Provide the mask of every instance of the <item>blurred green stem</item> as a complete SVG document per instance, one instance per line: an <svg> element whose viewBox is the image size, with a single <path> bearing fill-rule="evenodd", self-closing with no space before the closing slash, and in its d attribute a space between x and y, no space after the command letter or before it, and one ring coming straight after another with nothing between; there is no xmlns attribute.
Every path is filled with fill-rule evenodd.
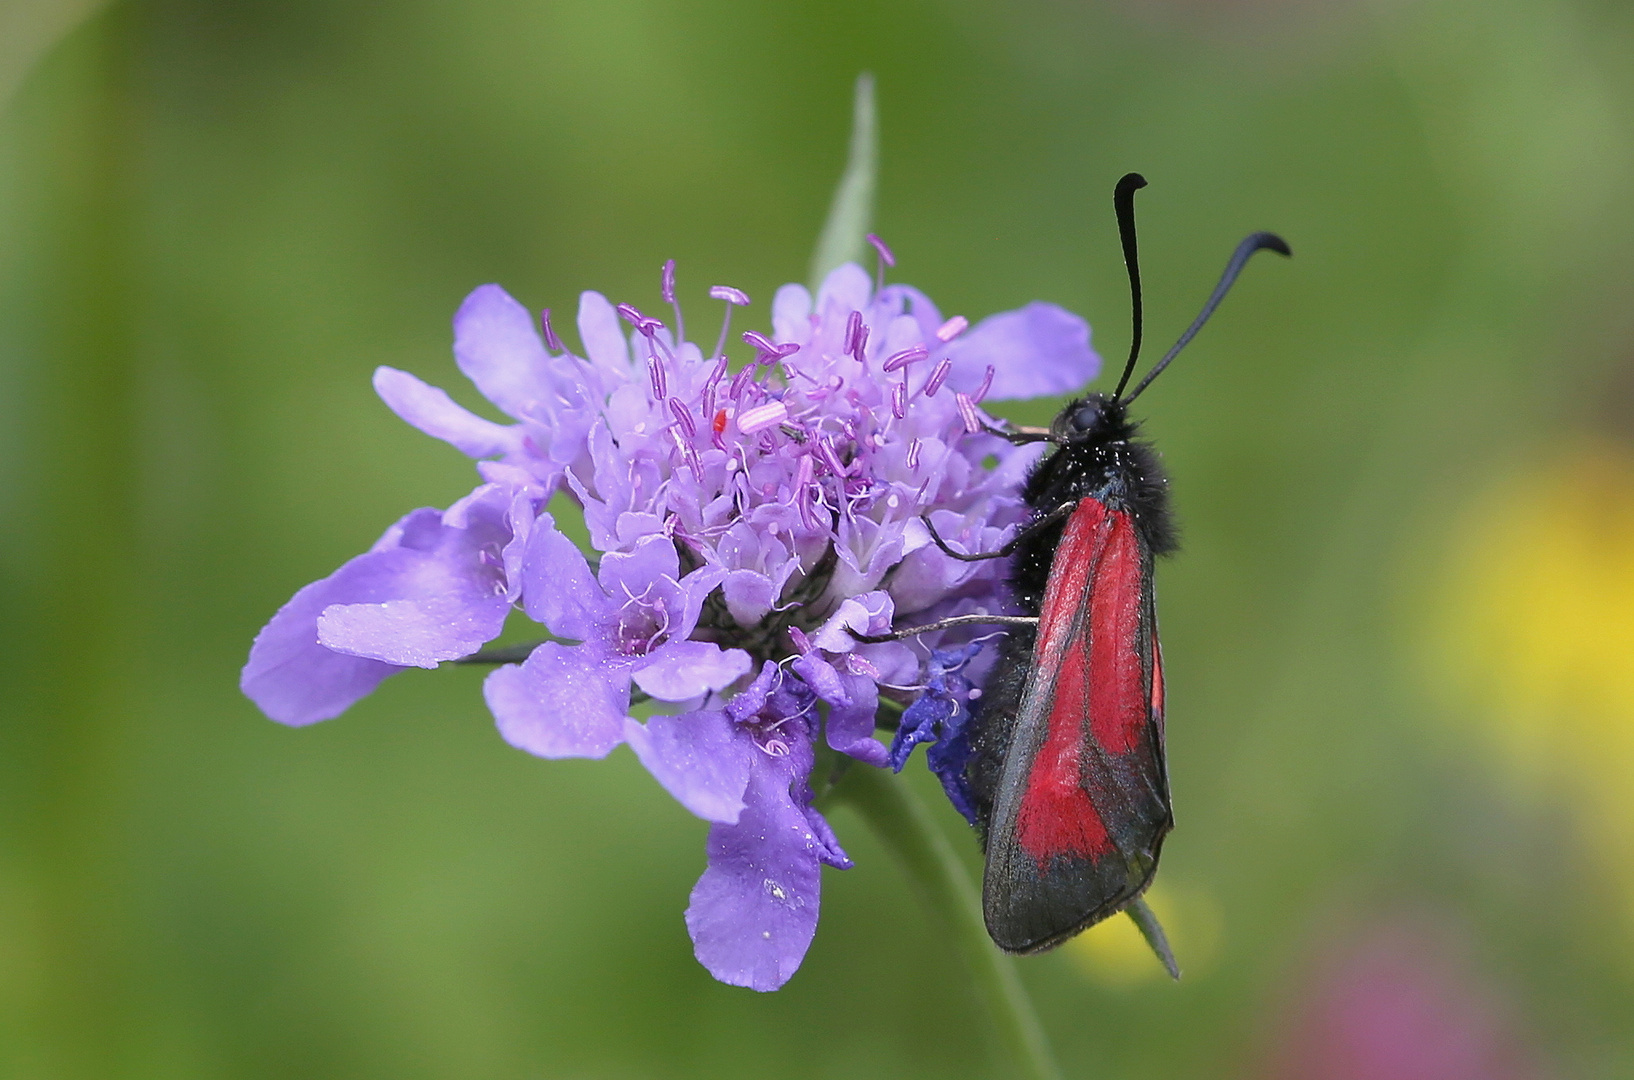
<svg viewBox="0 0 1634 1080"><path fill-rule="evenodd" d="M977 889L948 839L907 784L883 769L857 767L848 769L832 790L832 798L856 808L899 860L913 884L967 964L988 1016L994 1025L1003 1056L1001 1076L1037 1080L1060 1080L1060 1073L1030 999L1011 960L991 943L986 931Z"/></svg>

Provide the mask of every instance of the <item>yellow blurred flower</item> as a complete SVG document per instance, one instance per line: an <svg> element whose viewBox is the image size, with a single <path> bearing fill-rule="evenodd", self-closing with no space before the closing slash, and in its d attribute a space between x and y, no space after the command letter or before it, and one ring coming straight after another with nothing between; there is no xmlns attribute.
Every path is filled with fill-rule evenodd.
<svg viewBox="0 0 1634 1080"><path fill-rule="evenodd" d="M1124 914L1101 922L1063 945L1062 950L1076 970L1090 979L1109 986L1124 987L1168 979L1160 961L1155 957L1133 921ZM1178 891L1161 884L1153 884L1144 897L1161 922L1184 977L1198 977L1212 965L1219 939L1219 913L1211 899L1199 893Z"/></svg>
<svg viewBox="0 0 1634 1080"><path fill-rule="evenodd" d="M1629 916L1634 917L1634 448L1614 441L1582 439L1558 456L1511 476L1478 501L1453 538L1452 559L1433 619L1432 680L1455 693L1462 712L1472 706L1517 777L1532 791L1563 791L1581 812L1585 836L1627 888Z"/></svg>

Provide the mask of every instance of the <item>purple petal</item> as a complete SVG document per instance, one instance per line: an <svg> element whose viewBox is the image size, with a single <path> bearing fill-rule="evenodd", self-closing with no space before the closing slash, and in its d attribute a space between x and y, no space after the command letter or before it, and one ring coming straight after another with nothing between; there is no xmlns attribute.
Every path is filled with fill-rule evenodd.
<svg viewBox="0 0 1634 1080"><path fill-rule="evenodd" d="M523 587L524 609L529 617L543 624L556 636L584 642L600 635L600 626L610 618L614 607L591 574L587 561L576 545L556 529L552 515L541 512L528 539L523 566Z"/></svg>
<svg viewBox="0 0 1634 1080"><path fill-rule="evenodd" d="M698 711L675 716L654 716L644 726L629 718L624 722L624 737L639 759L659 783L692 813L706 820L730 824L738 821L744 806L744 796L758 749L722 711Z"/></svg>
<svg viewBox="0 0 1634 1080"><path fill-rule="evenodd" d="M878 707L878 687L872 679L858 675L842 675L847 693L845 702L832 704L826 724L826 739L832 749L877 768L883 766L888 759L888 748L874 736Z"/></svg>
<svg viewBox="0 0 1634 1080"><path fill-rule="evenodd" d="M780 342L797 342L803 344L810 339L811 331L810 315L813 309L812 297L804 286L797 284L785 284L776 291L772 306L772 325L775 339Z"/></svg>
<svg viewBox="0 0 1634 1080"><path fill-rule="evenodd" d="M577 322L580 336L588 358L600 369L616 377L618 383L630 378L630 357L627 345L619 324L619 317L615 308L602 294L586 290L581 296Z"/></svg>
<svg viewBox="0 0 1634 1080"><path fill-rule="evenodd" d="M756 626L770 611L780 591L780 585L772 581L767 575L751 570L729 570L722 583L723 594L729 613L741 626Z"/></svg>
<svg viewBox="0 0 1634 1080"><path fill-rule="evenodd" d="M333 651L403 666L435 667L440 662L469 655L501 632L510 607L501 551L512 538L509 517L518 491L492 484L480 487L440 515L418 512L403 520L396 556L380 561L369 584L370 595L348 598L323 609L316 623L318 642Z"/></svg>
<svg viewBox="0 0 1634 1080"><path fill-rule="evenodd" d="M711 827L707 848L709 866L693 889L686 919L698 959L718 981L764 992L780 988L797 971L816 930L820 891L820 853L827 850L800 808L789 796L789 771L778 762L760 755L745 795L746 805L736 824L717 824Z"/></svg>
<svg viewBox="0 0 1634 1080"><path fill-rule="evenodd" d="M1090 328L1083 319L1055 305L1036 301L1021 309L997 314L986 319L947 347L946 355L955 364L948 383L955 389L971 393L981 382L990 364L997 371L986 400L1044 397L1077 391L1097 375L1100 367L1099 356L1090 348Z"/></svg>
<svg viewBox="0 0 1634 1080"><path fill-rule="evenodd" d="M484 683L484 696L504 739L512 745L544 758L604 757L622 741L629 698L628 675L618 662L592 654L585 646L570 648L548 641L538 646L522 665L506 665L492 672Z"/></svg>
<svg viewBox="0 0 1634 1080"><path fill-rule="evenodd" d="M317 619L318 640L325 647L339 653L376 659L400 666L437 667L440 662L468 656L499 635L510 607L503 594L489 592L485 596L459 592L448 596L393 600L375 604L338 604L327 607ZM427 573L423 563L400 576L413 578L417 590L446 576L439 573Z"/></svg>
<svg viewBox="0 0 1634 1080"><path fill-rule="evenodd" d="M920 330L919 340L928 345L935 345L935 331L944 323L937 307L924 293L911 286L894 284L882 289L875 302L876 308L891 311L899 310L904 300Z"/></svg>
<svg viewBox="0 0 1634 1080"><path fill-rule="evenodd" d="M826 727L826 739L833 749L871 765L882 766L888 758L888 748L873 736L878 705L878 688L873 680L865 676L841 673L814 651L798 659L790 666L830 707Z"/></svg>
<svg viewBox="0 0 1634 1080"><path fill-rule="evenodd" d="M445 391L427 384L410 374L387 366L380 366L375 372L372 383L380 397L400 418L425 433L450 443L468 456L475 458L491 457L515 451L520 448L521 436L516 429L481 418L455 403Z"/></svg>
<svg viewBox="0 0 1634 1080"><path fill-rule="evenodd" d="M674 583L679 575L679 559L672 539L662 535L649 535L641 539L630 552L609 552L602 557L598 576L604 589L610 596L621 599L626 593L640 596L650 584L667 579Z"/></svg>
<svg viewBox="0 0 1634 1080"><path fill-rule="evenodd" d="M866 270L857 264L848 262L831 271L820 286L816 302L816 312L825 319L832 318L836 314L842 318L851 310L865 310L868 306L873 290L873 280Z"/></svg>
<svg viewBox="0 0 1634 1080"><path fill-rule="evenodd" d="M272 719L290 725L304 725L335 717L374 689L383 679L406 668L375 660L335 653L319 644L316 623L321 612L335 603L372 598L382 577L389 577L392 566L413 555L394 548L357 556L328 577L306 586L281 608L256 637L241 677L241 690Z"/></svg>
<svg viewBox="0 0 1634 1080"><path fill-rule="evenodd" d="M683 640L673 641L654 650L631 674L636 685L653 698L673 702L686 701L709 692L723 689L750 671L753 663L748 653L740 649L724 650L712 642Z"/></svg>
<svg viewBox="0 0 1634 1080"><path fill-rule="evenodd" d="M834 612L811 636L812 643L826 652L843 653L855 649L859 644L848 630L867 635L876 635L889 632L894 615L894 606L890 594L881 590L861 594L844 600Z"/></svg>
<svg viewBox="0 0 1634 1080"><path fill-rule="evenodd" d="M549 396L545 376L547 356L529 311L497 285L491 284L477 288L463 302L454 319L454 354L459 367L489 400L510 416L520 419L527 415L531 406Z"/></svg>

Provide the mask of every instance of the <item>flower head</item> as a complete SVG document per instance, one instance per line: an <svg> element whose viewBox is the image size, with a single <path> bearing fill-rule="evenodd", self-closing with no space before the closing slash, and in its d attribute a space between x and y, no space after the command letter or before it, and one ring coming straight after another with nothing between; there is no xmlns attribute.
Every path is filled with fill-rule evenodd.
<svg viewBox="0 0 1634 1080"><path fill-rule="evenodd" d="M1099 366L1082 319L1042 302L979 322L944 317L916 288L877 284L854 263L833 271L816 294L787 284L772 299L770 331L741 334L754 356L735 369L724 354L733 310L751 299L728 285L709 290L725 307L722 330L709 352L682 338L673 264L665 264L662 293L674 306L675 326L592 292L582 294L577 321L584 356L565 350L546 314L541 323L496 285L476 289L455 315L455 355L461 369L511 423L484 420L408 373L381 367L374 382L385 403L411 424L474 457L484 484L447 511L415 510L369 551L296 595L258 636L243 676L244 691L275 719L297 725L334 717L395 671L470 656L498 635L513 606L550 633L522 662L495 669L484 696L506 740L540 757L601 757L626 742L660 783L710 826L708 868L693 893L686 920L700 959L718 979L767 991L783 984L798 966L816 928L820 865L851 865L813 801L809 778L820 744L869 766L900 765L915 742L942 738L934 764L948 785L971 685L965 666L980 646L947 644L926 663L907 643L860 644L852 635L1007 605L1000 566L951 560L932 542L923 520L972 549L996 547L1027 512L1016 492L1038 448L1019 449L988 433L984 402L1076 390ZM893 752L873 737L882 691L900 701L914 684L926 688ZM595 564L560 532L544 504L561 491L581 505ZM644 725L628 714L634 692L659 704Z"/></svg>

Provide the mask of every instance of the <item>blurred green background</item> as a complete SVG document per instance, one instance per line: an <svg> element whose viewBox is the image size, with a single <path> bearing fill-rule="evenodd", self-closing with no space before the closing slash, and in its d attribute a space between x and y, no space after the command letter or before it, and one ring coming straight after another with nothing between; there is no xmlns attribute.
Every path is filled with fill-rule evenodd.
<svg viewBox="0 0 1634 1080"><path fill-rule="evenodd" d="M1296 260L1257 262L1207 333L1140 404L1170 468L1186 550L1160 570L1177 817L1157 895L1188 975L1171 985L1116 924L1021 966L1069 1077L1492 1077L1496 1071L1350 1071L1315 1064L1346 1023L1390 1045L1504 1038L1514 1076L1634 1076L1634 53L1634 7L1617 0L889 0L463 0L139 0L111 5L3 0L0 25L0 1076L26 1078L976 1077L991 1074L982 1027L961 969L859 818L834 819L859 867L825 876L822 926L802 972L773 996L715 985L693 960L681 917L705 834L622 750L605 762L541 762L501 743L480 700L480 671L409 672L338 720L298 732L270 723L236 691L253 633L293 591L362 549L409 507L448 505L474 482L466 460L399 422L372 396L371 369L390 362L477 402L449 356L449 317L471 287L496 280L529 305L571 310L581 288L652 307L664 258L678 258L683 296L727 281L761 301L742 326L764 328L774 287L802 278L843 159L852 79L876 72L883 147L877 227L899 254L895 276L972 319L1042 297L1086 314L1106 356L1125 349L1127 304L1108 198L1117 175L1139 168L1149 332L1161 345L1189 320L1237 238L1260 227L1287 235ZM1464 1000L1410 1030L1361 1005L1323 1027L1324 988L1375 986L1386 1003ZM1344 958L1399 930L1421 976L1354 978ZM936 809L975 865L975 844L945 803Z"/></svg>

